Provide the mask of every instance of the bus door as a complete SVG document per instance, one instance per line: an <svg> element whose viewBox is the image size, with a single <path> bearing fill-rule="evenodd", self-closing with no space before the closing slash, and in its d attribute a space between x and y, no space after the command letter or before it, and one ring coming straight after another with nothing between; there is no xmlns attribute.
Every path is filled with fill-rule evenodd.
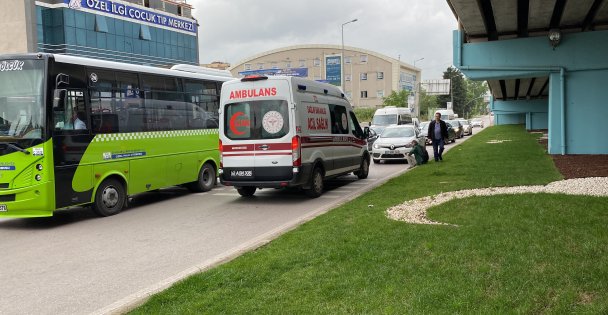
<svg viewBox="0 0 608 315"><path fill-rule="evenodd" d="M87 93L85 89L67 89L64 103L53 109L53 138L55 173L56 208L60 208L91 201L92 194L91 171L90 167L79 168L78 166L92 138L90 131L89 107Z"/></svg>

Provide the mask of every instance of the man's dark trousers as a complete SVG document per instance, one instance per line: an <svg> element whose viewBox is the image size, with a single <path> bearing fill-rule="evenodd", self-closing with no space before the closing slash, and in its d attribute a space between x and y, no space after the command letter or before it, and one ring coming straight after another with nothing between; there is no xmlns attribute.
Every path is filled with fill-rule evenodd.
<svg viewBox="0 0 608 315"><path fill-rule="evenodd" d="M442 159L442 154L444 150L444 140L443 138L439 139L438 140L433 138L432 141L434 156L435 161Z"/></svg>

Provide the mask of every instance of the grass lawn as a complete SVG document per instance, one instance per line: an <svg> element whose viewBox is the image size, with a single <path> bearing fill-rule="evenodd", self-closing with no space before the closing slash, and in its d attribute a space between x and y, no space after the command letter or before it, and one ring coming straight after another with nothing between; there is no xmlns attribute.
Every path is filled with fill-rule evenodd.
<svg viewBox="0 0 608 315"><path fill-rule="evenodd" d="M536 142L536 136L526 133L520 126L500 126L489 128L445 154L445 161L421 166L352 201L305 224L263 247L216 268L192 277L155 296L133 312L142 314L177 313L270 313L274 314L305 313L313 314L364 313L608 313L608 198L600 198L544 194L511 196L477 197L453 201L429 210L430 219L458 224L458 227L408 224L387 219L384 210L405 200L448 191L479 187L542 184L561 179L551 160Z"/></svg>

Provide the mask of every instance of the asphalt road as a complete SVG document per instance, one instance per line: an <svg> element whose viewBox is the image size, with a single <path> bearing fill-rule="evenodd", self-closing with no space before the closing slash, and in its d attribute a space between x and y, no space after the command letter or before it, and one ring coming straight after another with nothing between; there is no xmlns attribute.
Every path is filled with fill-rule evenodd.
<svg viewBox="0 0 608 315"><path fill-rule="evenodd" d="M181 188L173 188L136 196L128 209L118 215L99 219L87 208L57 211L53 217L34 219L0 219L0 314L78 314L119 312L153 292L164 289L177 280L230 259L249 249L259 246L288 230L364 192L401 173L408 167L405 163L371 164L369 178L362 181L351 175L326 183L328 189L320 198L310 199L300 192L270 189L258 191L253 199L241 198L233 188L220 186L207 193L193 194Z"/></svg>

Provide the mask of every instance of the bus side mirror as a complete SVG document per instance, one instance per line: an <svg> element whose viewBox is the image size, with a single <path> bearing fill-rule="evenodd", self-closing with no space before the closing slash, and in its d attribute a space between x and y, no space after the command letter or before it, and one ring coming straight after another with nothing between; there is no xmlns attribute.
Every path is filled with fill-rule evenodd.
<svg viewBox="0 0 608 315"><path fill-rule="evenodd" d="M54 89L53 102L53 109L57 110L58 109L64 109L65 105L67 90L63 89L56 89L55 91Z"/></svg>

